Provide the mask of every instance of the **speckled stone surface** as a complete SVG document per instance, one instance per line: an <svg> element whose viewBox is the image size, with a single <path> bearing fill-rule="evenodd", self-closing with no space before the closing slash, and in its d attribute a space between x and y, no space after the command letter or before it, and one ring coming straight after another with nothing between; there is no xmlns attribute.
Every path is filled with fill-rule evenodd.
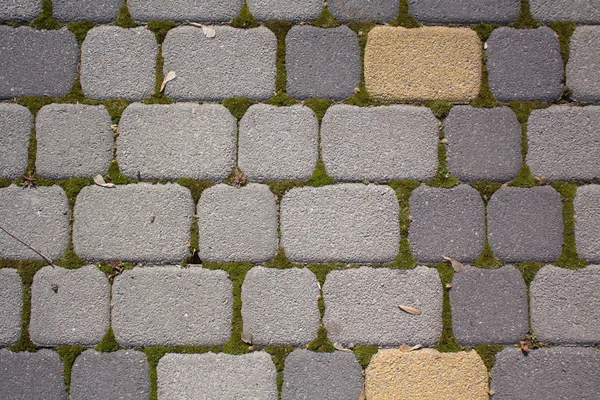
<svg viewBox="0 0 600 400"><path fill-rule="evenodd" d="M475 24L483 22L501 24L507 24L515 21L519 16L521 0L408 0L409 11L414 18L421 22L433 24Z"/></svg>
<svg viewBox="0 0 600 400"><path fill-rule="evenodd" d="M116 20L119 9L123 4L125 0L52 0L52 9L53 17L59 21L65 23L72 21L80 21L85 20L100 23L110 23ZM130 0L127 4L132 3Z"/></svg>
<svg viewBox="0 0 600 400"><path fill-rule="evenodd" d="M248 8L253 17L259 21L280 20L286 20L295 22L304 21L310 21L315 19L319 16L323 9L324 2L320 0L246 0Z"/></svg>
<svg viewBox="0 0 600 400"><path fill-rule="evenodd" d="M571 37L570 44L569 60L566 69L566 84L572 92L571 97L575 100L579 101L596 103L600 102L600 26L578 26ZM600 1L598 1L598 8L600 8ZM600 13L599 18L600 23Z"/></svg>
<svg viewBox="0 0 600 400"><path fill-rule="evenodd" d="M20 0L16 1L10 0L3 0L0 4L0 22L17 21L30 21L36 18L40 14L42 7L42 1L38 0Z"/></svg>
<svg viewBox="0 0 600 400"><path fill-rule="evenodd" d="M579 24L596 24L600 23L600 0L530 0L530 8L533 18L544 23L555 21L573 21Z"/></svg>
<svg viewBox="0 0 600 400"><path fill-rule="evenodd" d="M2 268L0 271L0 287L3 289L0 292L0 347L12 345L19 339L21 331L21 317L23 301L23 291L22 282L17 269L9 268Z"/></svg>
<svg viewBox="0 0 600 400"><path fill-rule="evenodd" d="M29 139L33 125L33 117L30 111L25 107L16 104L0 103L0 134L0 148L2 148L2 152L0 152L0 178L4 178L15 179L23 175L27 166L28 160Z"/></svg>
<svg viewBox="0 0 600 400"><path fill-rule="evenodd" d="M167 0L128 0L127 4L130 11L131 15L135 20L145 22L152 20L172 20L180 22L192 21L207 22L226 22L234 18L238 15L242 8L244 0Z"/></svg>
<svg viewBox="0 0 600 400"><path fill-rule="evenodd" d="M579 256L593 263L600 263L600 231L598 228L600 225L600 185L587 185L578 187L574 202L575 218L575 234L577 251Z"/></svg>
<svg viewBox="0 0 600 400"><path fill-rule="evenodd" d="M399 0L328 0L327 3L328 8L333 16L344 23L356 21L378 21L387 22L393 20L398 16L399 8Z"/></svg>

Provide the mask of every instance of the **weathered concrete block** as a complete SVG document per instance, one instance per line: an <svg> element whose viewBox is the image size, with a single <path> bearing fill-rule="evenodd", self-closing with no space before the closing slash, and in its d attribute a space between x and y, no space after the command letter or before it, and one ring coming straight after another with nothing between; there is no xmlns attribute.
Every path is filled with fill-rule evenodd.
<svg viewBox="0 0 600 400"><path fill-rule="evenodd" d="M30 21L36 18L41 13L42 3L40 0L20 0L18 1L3 1L0 10L0 22L19 21Z"/></svg>
<svg viewBox="0 0 600 400"><path fill-rule="evenodd" d="M123 4L123 0L104 0L100 1L94 0L52 0L52 6L53 16L59 21L64 23L72 21L78 21L85 20L103 23L109 23L116 20L118 11Z"/></svg>
<svg viewBox="0 0 600 400"><path fill-rule="evenodd" d="M145 22L156 19L161 20L172 20L180 22L192 21L215 22L226 22L234 18L238 15L242 8L244 0L205 0L201 1L193 0L128 0L127 4L131 14L135 20Z"/></svg>
<svg viewBox="0 0 600 400"><path fill-rule="evenodd" d="M386 22L394 19L398 16L399 8L398 0L328 0L327 5L332 15L342 22L365 21L381 21Z"/></svg>
<svg viewBox="0 0 600 400"><path fill-rule="evenodd" d="M21 332L21 317L23 302L23 289L21 279L17 270L9 268L2 268L0 271L0 287L3 289L0 292L0 347L10 345L14 343L19 339Z"/></svg>
<svg viewBox="0 0 600 400"><path fill-rule="evenodd" d="M575 230L576 244L578 255L594 263L600 263L600 231L597 229L600 225L600 185L587 185L578 187L574 202L575 216Z"/></svg>
<svg viewBox="0 0 600 400"><path fill-rule="evenodd" d="M15 104L0 103L0 131L2 134L0 137L0 146L3 150L0 154L0 177L7 178L14 180L23 175L27 166L28 160L28 148L31 131L33 124L33 119L32 115L28 109L22 106Z"/></svg>
<svg viewBox="0 0 600 400"><path fill-rule="evenodd" d="M475 24L483 22L501 24L507 24L516 20L519 17L521 0L408 0L409 12L419 21L427 23L453 24Z"/></svg>
<svg viewBox="0 0 600 400"><path fill-rule="evenodd" d="M532 15L535 19L541 22L564 21L573 21L579 24L596 24L600 23L600 0L530 0L530 7Z"/></svg>
<svg viewBox="0 0 600 400"><path fill-rule="evenodd" d="M571 96L575 101L600 103L600 27L596 26L578 26L572 36L570 42L569 60L566 69L566 84L572 92ZM598 19L600 23L600 12ZM600 8L600 1L597 6Z"/></svg>
<svg viewBox="0 0 600 400"><path fill-rule="evenodd" d="M297 0L293 1L285 0L247 0L249 10L253 16L259 21L278 20L288 20L296 22L314 20L319 16L323 9L323 1L317 0Z"/></svg>

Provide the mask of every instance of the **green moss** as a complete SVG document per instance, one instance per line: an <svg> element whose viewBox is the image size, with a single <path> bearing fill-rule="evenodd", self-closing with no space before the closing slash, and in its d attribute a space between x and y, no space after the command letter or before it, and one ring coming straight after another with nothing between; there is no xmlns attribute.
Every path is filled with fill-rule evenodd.
<svg viewBox="0 0 600 400"><path fill-rule="evenodd" d="M328 175L323 162L319 157L315 169L312 175L306 183L310 186L317 187L328 185L336 183L335 179Z"/></svg>
<svg viewBox="0 0 600 400"><path fill-rule="evenodd" d="M288 32L294 24L289 21L269 21L264 24L268 28L274 33L277 39L277 45L276 58L277 62L276 87L276 95L280 93L284 93L286 90L287 75L285 62L286 52L285 39Z"/></svg>
<svg viewBox="0 0 600 400"><path fill-rule="evenodd" d="M334 352L335 350L332 342L328 339L327 335L327 331L325 327L321 325L318 330L317 338L312 341L308 346L308 350L318 352ZM318 300L321 301L323 300Z"/></svg>
<svg viewBox="0 0 600 400"><path fill-rule="evenodd" d="M435 348L436 349L441 352L455 352L462 351L463 347L458 344L453 333L452 322L452 315L449 294L448 290L446 289L446 285L451 283L454 275L454 271L448 262L442 262L435 265L435 267L438 271L443 289L443 302L442 315L443 327L441 336Z"/></svg>
<svg viewBox="0 0 600 400"><path fill-rule="evenodd" d="M323 98L312 98L304 101L304 105L312 109L316 116L318 120L319 124L320 124L327 110L333 103L333 101Z"/></svg>
<svg viewBox="0 0 600 400"><path fill-rule="evenodd" d="M267 183L270 189L275 195L277 199L281 199L282 196L289 190L296 187L300 187L305 186L305 182L297 180L288 180L284 181L271 181Z"/></svg>
<svg viewBox="0 0 600 400"><path fill-rule="evenodd" d="M142 100L142 104L171 104L175 102L164 94L164 87L162 92L161 89L162 84L165 77L164 70L164 57L162 51L162 44L156 56L155 66L155 88L153 92L151 97Z"/></svg>
<svg viewBox="0 0 600 400"><path fill-rule="evenodd" d="M43 30L41 29L50 30L56 30L61 28L63 26L53 18L53 13L52 0L42 0L42 7L40 15L30 23L30 26L36 29Z"/></svg>
<svg viewBox="0 0 600 400"><path fill-rule="evenodd" d="M153 32L159 44L163 43L168 31L179 25L176 22L168 20L150 20L147 24L147 28Z"/></svg>
<svg viewBox="0 0 600 400"><path fill-rule="evenodd" d="M117 160L113 160L110 165L108 171L104 177L107 182L113 183L117 185L123 185L127 184L138 183L138 180L129 178L121 173Z"/></svg>
<svg viewBox="0 0 600 400"><path fill-rule="evenodd" d="M495 97L492 92L489 85L489 72L487 66L487 55L486 51L482 49L482 75L480 89L478 95L470 104L472 107L483 108L491 108L499 106L500 104ZM483 43L485 43L494 29L496 29L499 25L480 23L482 24L472 25L471 29L475 30Z"/></svg>
<svg viewBox="0 0 600 400"><path fill-rule="evenodd" d="M477 33L479 37L482 42L486 42L494 29L495 29L501 26L497 24L482 23L478 23L480 24L475 24L471 25L471 29L473 29Z"/></svg>
<svg viewBox="0 0 600 400"><path fill-rule="evenodd" d="M276 368L278 374L277 379L277 385L280 399L281 395L283 383L283 372L285 364L285 360L288 355L295 349L293 346L268 346L263 349L271 355L272 360Z"/></svg>
<svg viewBox="0 0 600 400"><path fill-rule="evenodd" d="M420 26L420 25L409 12L408 0L399 0L399 13L397 18L393 22L392 20L390 24L394 26L401 26L407 28L416 28Z"/></svg>
<svg viewBox="0 0 600 400"><path fill-rule="evenodd" d="M491 197L496 191L502 187L502 183L489 181L473 181L468 183L479 192L481 196L485 203L487 203Z"/></svg>
<svg viewBox="0 0 600 400"><path fill-rule="evenodd" d="M512 109L516 116L521 126L522 134L522 140L521 144L522 150L522 157L524 162L525 162L528 149L527 130L527 125L529 117L532 111L538 109L542 109L547 108L551 105L548 103L536 101L532 102L522 102L514 101L507 104Z"/></svg>
<svg viewBox="0 0 600 400"><path fill-rule="evenodd" d="M397 255L395 260L391 263L384 265L385 267L399 269L411 269L416 267L416 262L413 256L408 239L405 237L401 237L399 245L399 251Z"/></svg>
<svg viewBox="0 0 600 400"><path fill-rule="evenodd" d="M280 246L274 258L264 263L265 267L281 269L298 268L302 267L302 265L291 262L287 257L283 248Z"/></svg>
<svg viewBox="0 0 600 400"><path fill-rule="evenodd" d="M120 348L113 331L112 326L109 326L109 328L100 342L95 348L96 351L103 352L113 352L119 350Z"/></svg>
<svg viewBox="0 0 600 400"><path fill-rule="evenodd" d="M438 161L439 163L437 172L435 177L428 181L427 184L430 186L446 188L451 188L458 185L460 182L456 177L452 176L450 171L447 166L447 153L446 144L441 141L438 145ZM440 130L440 139L444 139L444 132Z"/></svg>
<svg viewBox="0 0 600 400"><path fill-rule="evenodd" d="M352 350L357 360L364 370L366 369L370 362L372 357L377 353L379 349L375 346L361 345L362 346L357 346Z"/></svg>
<svg viewBox="0 0 600 400"><path fill-rule="evenodd" d="M513 23L509 25L515 28L521 29L534 28L538 28L540 25L533 17L530 10L530 0L521 0L520 14L517 20Z"/></svg>
<svg viewBox="0 0 600 400"><path fill-rule="evenodd" d="M63 367L64 379L67 392L71 391L70 390L71 374L72 367L75 360L82 352L86 350L86 347L75 345L61 345L56 348L56 350L63 363Z"/></svg>
<svg viewBox="0 0 600 400"><path fill-rule="evenodd" d="M501 351L505 348L501 345L480 344L474 347L474 350L478 353L485 365L489 372L491 373L491 369L495 363L496 359L496 354Z"/></svg>
<svg viewBox="0 0 600 400"><path fill-rule="evenodd" d="M135 22L132 18L127 6L127 1L125 1L118 11L117 18L114 25L124 28L133 28L139 25Z"/></svg>
<svg viewBox="0 0 600 400"><path fill-rule="evenodd" d="M177 180L178 184L187 188L190 190L194 204L197 204L204 190L214 186L214 182L206 180L197 180L189 178L181 178Z"/></svg>
<svg viewBox="0 0 600 400"><path fill-rule="evenodd" d="M399 214L400 232L403 237L407 237L410 223L410 217L409 202L410 196L413 190L420 186L420 182L416 180L398 180L389 182L389 186L396 192L399 204Z"/></svg>
<svg viewBox="0 0 600 400"><path fill-rule="evenodd" d="M331 13L327 7L325 7L321 13L315 20L311 22L311 25L318 27L325 28L334 28L340 26L341 24Z"/></svg>
<svg viewBox="0 0 600 400"><path fill-rule="evenodd" d="M298 104L298 101L284 92L277 92L277 94L273 95L267 102L268 104L282 107L287 106Z"/></svg>
<svg viewBox="0 0 600 400"><path fill-rule="evenodd" d="M326 264L307 264L307 268L314 273L321 287L324 285L326 277L328 273L334 270L341 270L346 268L345 264L339 263L328 263Z"/></svg>
<svg viewBox="0 0 600 400"><path fill-rule="evenodd" d="M79 268L88 264L75 253L72 242L72 237L71 239L68 248L61 256L58 260L55 260L55 264L67 269L75 269Z"/></svg>
<svg viewBox="0 0 600 400"><path fill-rule="evenodd" d="M490 245L487 236L480 255L477 259L472 262L472 264L478 267L483 268L490 268L488 269L498 268L504 265L504 262L495 256L492 249Z"/></svg>
<svg viewBox="0 0 600 400"><path fill-rule="evenodd" d="M6 178L0 178L0 188L4 188L10 186L12 182L11 181L10 179Z"/></svg>
<svg viewBox="0 0 600 400"><path fill-rule="evenodd" d="M453 106L453 103L447 101L440 100L436 101L430 101L426 103L426 106L430 108L435 116L440 120L445 119L448 115Z"/></svg>
<svg viewBox="0 0 600 400"><path fill-rule="evenodd" d="M93 179L89 178L80 178L77 177L58 181L55 183L60 186L64 190L71 208L74 206L76 198L80 191L86 186L93 184Z"/></svg>
<svg viewBox="0 0 600 400"><path fill-rule="evenodd" d="M523 164L519 172L513 181L510 182L510 186L517 187L523 187L527 188L537 186L539 185L539 181L535 179L531 172L529 167L525 164Z"/></svg>
<svg viewBox="0 0 600 400"><path fill-rule="evenodd" d="M242 97L232 97L222 101L223 106L225 106L238 121L242 118L250 106L256 103L248 98Z"/></svg>
<svg viewBox="0 0 600 400"><path fill-rule="evenodd" d="M364 55L369 31L377 25L373 22L352 22L347 25L350 29L356 32L359 40L361 55L361 73L358 87L355 90L355 94L346 100L344 103L347 104L363 107L376 104L372 99L366 88L364 74Z"/></svg>
<svg viewBox="0 0 600 400"><path fill-rule="evenodd" d="M119 124L121 116L123 112L131 103L131 101L125 99L119 98L115 98L117 99L112 99L106 100L102 102L110 116L114 124Z"/></svg>
<svg viewBox="0 0 600 400"><path fill-rule="evenodd" d="M67 27L75 36L80 46L82 44L87 34L90 30L96 26L95 22L89 21L75 21L67 23Z"/></svg>
<svg viewBox="0 0 600 400"><path fill-rule="evenodd" d="M571 37L575 30L577 26L575 22L571 21L554 21L548 24L548 26L555 31L558 35L560 46L560 50L564 65L566 66L569 58L570 48L569 43Z"/></svg>
<svg viewBox="0 0 600 400"><path fill-rule="evenodd" d="M518 268L522 275L528 288L535 277L537 273L544 265L544 263L534 262L523 262L515 264L517 268Z"/></svg>
<svg viewBox="0 0 600 400"><path fill-rule="evenodd" d="M236 18L232 20L230 24L232 27L245 29L254 28L259 26L259 24L250 12L245 0L243 6L240 12Z"/></svg>

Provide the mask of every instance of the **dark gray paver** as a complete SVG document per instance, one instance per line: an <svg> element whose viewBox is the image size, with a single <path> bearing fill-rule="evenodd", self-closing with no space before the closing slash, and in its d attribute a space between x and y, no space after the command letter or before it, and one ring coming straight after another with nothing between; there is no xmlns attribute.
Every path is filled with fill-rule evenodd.
<svg viewBox="0 0 600 400"><path fill-rule="evenodd" d="M130 185L121 185L114 188L105 188L98 186L89 186L82 189L78 196L74 210L73 239L74 248L77 254L84 259L92 261L116 259L126 261L140 261L160 263L179 262L189 254L187 246L194 209L193 201L189 190L176 184L156 185L142 183Z"/></svg>
<svg viewBox="0 0 600 400"><path fill-rule="evenodd" d="M454 176L463 181L487 180L496 181L509 181L517 175L522 165L521 140L522 133L520 125L513 111L507 107L498 107L489 109L466 106L454 106L444 122L444 130L448 143L447 148L448 166Z"/></svg>
<svg viewBox="0 0 600 400"><path fill-rule="evenodd" d="M93 99L124 98L130 100L140 100L151 95L155 87L155 79L156 57L158 46L154 34L149 30L142 27L126 29L115 26L99 26L89 31L82 45L81 54L81 85L86 97Z"/></svg>
<svg viewBox="0 0 600 400"><path fill-rule="evenodd" d="M598 228L600 225L600 185L587 185L578 187L574 202L575 216L575 228L576 246L578 254L581 257L595 263L600 263L600 231Z"/></svg>
<svg viewBox="0 0 600 400"><path fill-rule="evenodd" d="M28 161L28 152L29 140L33 123L33 117L29 110L25 107L15 104L0 103L0 134L0 147L2 150L0 153L0 177L12 179L16 179L24 174Z"/></svg>
<svg viewBox="0 0 600 400"><path fill-rule="evenodd" d="M491 389L494 393L492 400L530 400L565 399L594 400L600 398L600 352L593 348L575 348L565 347L543 348L531 351L525 356L519 349L512 347L507 347L496 355L496 362L491 372Z"/></svg>
<svg viewBox="0 0 600 400"><path fill-rule="evenodd" d="M23 291L21 279L17 270L9 268L2 268L0 271L0 287L3 289L0 292L0 347L10 345L14 343L19 339L21 331L21 317L23 298Z"/></svg>
<svg viewBox="0 0 600 400"><path fill-rule="evenodd" d="M29 21L34 19L41 13L42 1L40 0L20 0L16 1L12 0L3 0L0 4L0 22L17 21Z"/></svg>
<svg viewBox="0 0 600 400"><path fill-rule="evenodd" d="M247 0L248 7L253 17L260 21L277 20L288 20L296 22L314 20L319 16L323 9L323 1L319 0L297 0L293 1L285 0Z"/></svg>
<svg viewBox="0 0 600 400"><path fill-rule="evenodd" d="M514 21L519 17L521 0L408 0L409 10L413 17L419 21L427 23L439 23L446 24L450 23L471 24L484 22L502 24L507 24Z"/></svg>
<svg viewBox="0 0 600 400"><path fill-rule="evenodd" d="M342 184L322 187L305 187L292 189L283 196L280 207L281 244L290 260L297 262L328 262L332 261L364 263L381 263L391 261L397 256L399 245L398 204L395 192L388 186L353 184Z"/></svg>
<svg viewBox="0 0 600 400"><path fill-rule="evenodd" d="M454 274L450 296L453 329L456 339L461 345L496 344L515 344L528 332L528 314L527 287L519 270L510 264L501 268L493 270L467 266L465 271Z"/></svg>
<svg viewBox="0 0 600 400"><path fill-rule="evenodd" d="M113 303L112 318L112 326L117 340L121 345L129 347L164 345L204 345L223 344L229 340L231 331L232 301L232 285L226 272L217 270L213 271L195 267L183 269L177 266L154 266L126 271L114 280L112 296Z"/></svg>
<svg viewBox="0 0 600 400"><path fill-rule="evenodd" d="M127 4L131 14L135 20L145 22L156 19L161 20L172 20L180 22L191 21L214 22L226 22L236 17L242 8L244 0L171 0L167 1L161 0L128 0Z"/></svg>
<svg viewBox="0 0 600 400"><path fill-rule="evenodd" d="M328 336L331 341L346 344L367 344L386 347L395 346L405 343L413 345L433 346L440 338L442 327L442 310L443 290L436 269L420 266L412 270L405 271L382 268L372 268L362 267L358 269L336 270L329 273L323 286L323 294L326 307L323 322L328 332ZM412 315L400 309L399 305L412 307L422 310L422 315Z"/></svg>
<svg viewBox="0 0 600 400"><path fill-rule="evenodd" d="M360 48L357 34L346 26L325 29L306 25L308 26L295 26L291 28L286 37L286 52L287 92L290 96L302 99L314 97L321 97L339 100L352 96L359 83L361 68Z"/></svg>
<svg viewBox="0 0 600 400"><path fill-rule="evenodd" d="M77 76L79 55L79 48L74 35L65 28L58 30L37 30L24 26L16 28L5 26L0 26L0 81L0 99L11 99L17 97L29 95L36 96L60 96L69 92Z"/></svg>
<svg viewBox="0 0 600 400"><path fill-rule="evenodd" d="M485 214L483 201L478 191L470 186L464 184L450 189L425 186L421 186L412 192L410 198L410 214L412 218L410 225L408 238L413 255L418 262L438 262L443 261L443 257L450 257L465 262L475 260L480 254L485 241Z"/></svg>
<svg viewBox="0 0 600 400"><path fill-rule="evenodd" d="M237 125L236 120L224 106L216 104L179 103L167 105L147 105L140 103L134 103L127 107L122 116L119 125L119 134L117 146L117 158L122 172L129 177L145 179L168 179L173 180L183 177L198 179L223 180L227 178L235 164Z"/></svg>
<svg viewBox="0 0 600 400"><path fill-rule="evenodd" d="M327 5L332 15L342 22L363 21L382 21L386 22L394 19L398 16L399 8L398 0L328 0Z"/></svg>
<svg viewBox="0 0 600 400"><path fill-rule="evenodd" d="M578 26L570 39L570 47L569 60L566 69L566 84L572 92L571 97L576 101L600 103L600 26ZM600 8L600 0L597 7Z"/></svg>
<svg viewBox="0 0 600 400"><path fill-rule="evenodd" d="M215 34L214 38L208 38L199 27L182 26L169 31L163 44L164 64L164 71L176 71L177 77L166 86L165 93L172 98L179 100L219 100L231 97L247 97L254 100L266 100L273 95L275 87L276 63L276 38L272 31L265 27L250 29L238 29L227 26L214 26Z"/></svg>
<svg viewBox="0 0 600 400"><path fill-rule="evenodd" d="M514 262L529 261L550 262L555 260L560 256L563 237L562 202L559 193L550 186L528 188L508 187L501 188L492 195L487 207L488 231L488 239L494 254L505 262Z"/></svg>
<svg viewBox="0 0 600 400"><path fill-rule="evenodd" d="M547 27L542 27L535 29L521 29L502 27L493 31L487 42L487 64L489 72L489 82L492 92L499 101L507 102L515 100L520 101L529 101L536 100L553 102L561 98L563 91L563 62L561 56L557 34L551 29Z"/></svg>
<svg viewBox="0 0 600 400"><path fill-rule="evenodd" d="M429 108L399 105L369 108L346 105L336 105L329 108L322 121L321 133L322 156L327 172L334 178L345 181L384 181L396 179L408 179L427 180L434 177L438 166L437 156L439 135L439 123Z"/></svg>
<svg viewBox="0 0 600 400"><path fill-rule="evenodd" d="M103 23L108 23L116 20L118 11L123 4L123 0L52 0L52 6L53 16L59 21L64 23L72 21L78 21L85 20Z"/></svg>
<svg viewBox="0 0 600 400"><path fill-rule="evenodd" d="M320 291L315 275L308 268L275 269L258 266L251 269L246 275L242 288L242 313L244 331L252 335L252 343L260 345L300 345L309 343L316 338L320 320L320 315L317 302Z"/></svg>
<svg viewBox="0 0 600 400"><path fill-rule="evenodd" d="M600 0L530 0L530 7L532 15L535 19L541 22L564 21L574 21L581 24L596 24L600 23Z"/></svg>

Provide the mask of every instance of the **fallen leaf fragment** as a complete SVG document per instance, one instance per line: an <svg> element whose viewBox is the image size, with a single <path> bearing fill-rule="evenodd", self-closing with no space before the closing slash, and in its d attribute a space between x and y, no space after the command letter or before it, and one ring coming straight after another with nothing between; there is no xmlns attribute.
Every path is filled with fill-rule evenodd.
<svg viewBox="0 0 600 400"><path fill-rule="evenodd" d="M422 347L421 343L411 347L406 344L402 344L399 348L400 351L405 352L410 352L421 349Z"/></svg>
<svg viewBox="0 0 600 400"><path fill-rule="evenodd" d="M171 81L177 77L175 71L169 71L165 77L160 87L160 92L163 92L167 83Z"/></svg>
<svg viewBox="0 0 600 400"><path fill-rule="evenodd" d="M248 344L252 344L252 334L247 332L242 332L241 336L241 340L245 343Z"/></svg>
<svg viewBox="0 0 600 400"><path fill-rule="evenodd" d="M421 315L422 313L422 311L420 309L409 306L401 305L397 306L402 310L410 314L415 315Z"/></svg>
<svg viewBox="0 0 600 400"><path fill-rule="evenodd" d="M456 260L449 257L443 256L443 259L450 262L455 272L461 272L465 270L465 265L460 262Z"/></svg>
<svg viewBox="0 0 600 400"><path fill-rule="evenodd" d="M112 183L106 183L104 179L101 175L97 175L93 178L96 185L107 188L112 188L116 187L116 185Z"/></svg>
<svg viewBox="0 0 600 400"><path fill-rule="evenodd" d="M343 347L343 346L337 343L334 343L333 345L336 350L346 352L351 352L351 350Z"/></svg>

